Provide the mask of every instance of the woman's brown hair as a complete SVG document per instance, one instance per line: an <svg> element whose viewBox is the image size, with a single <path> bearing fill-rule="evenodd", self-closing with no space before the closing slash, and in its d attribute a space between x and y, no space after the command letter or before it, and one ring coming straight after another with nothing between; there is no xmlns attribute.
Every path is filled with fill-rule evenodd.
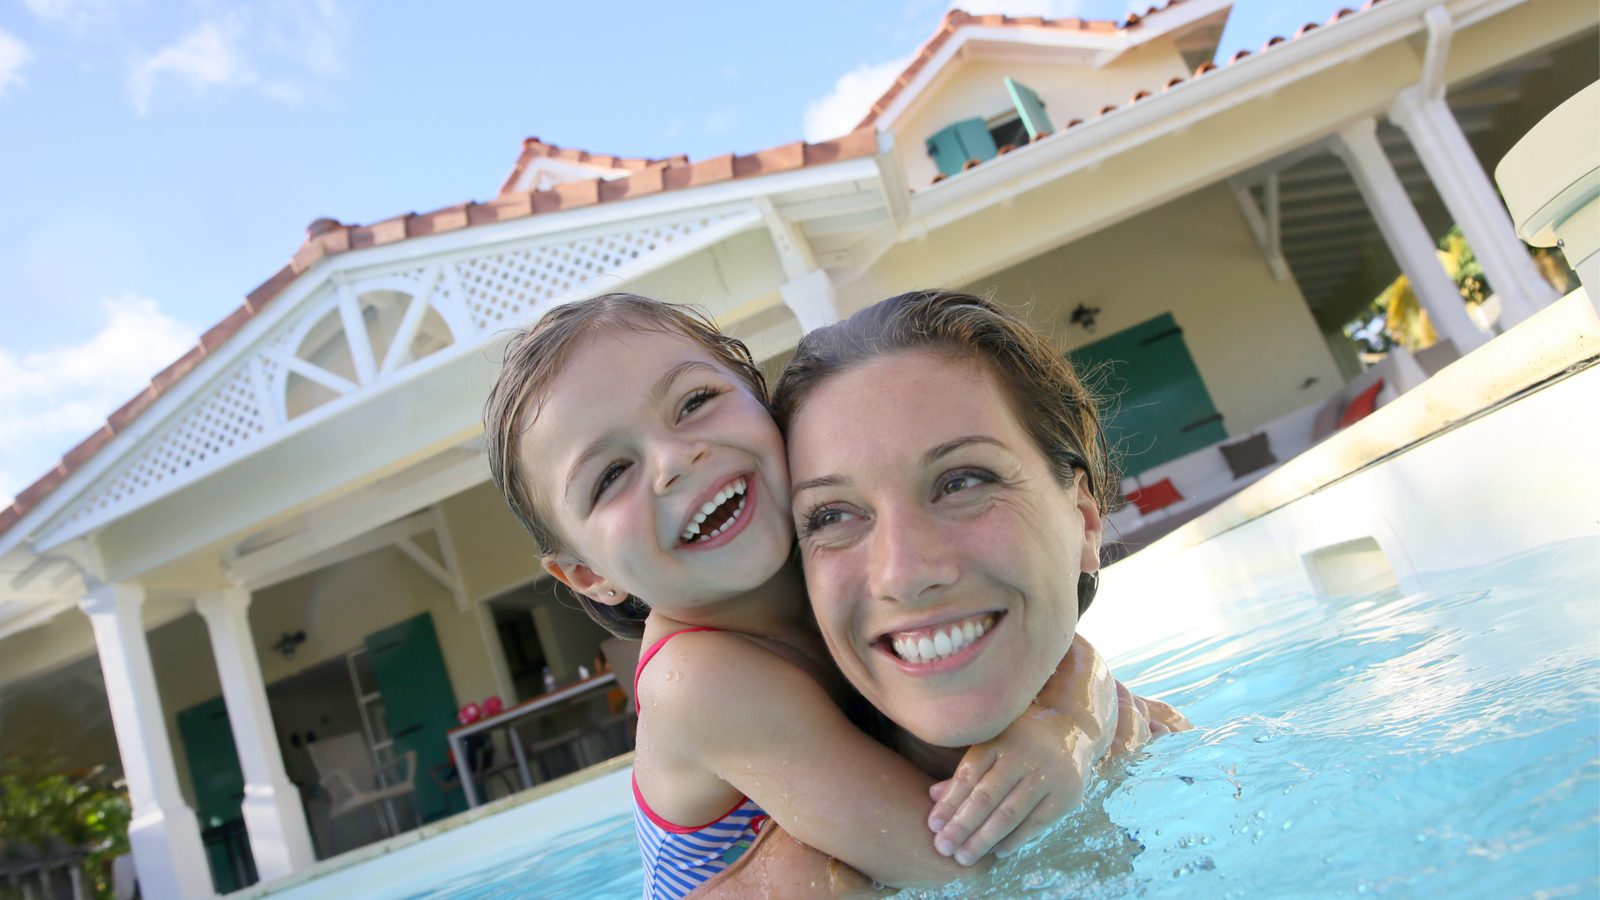
<svg viewBox="0 0 1600 900"><path fill-rule="evenodd" d="M549 558L566 549L548 514L543 511L520 461L522 437L537 419L550 386L577 347L599 333L616 328L642 333L660 333L684 337L703 347L711 357L745 383L759 400L767 397L765 380L743 342L721 333L706 315L690 307L617 291L554 308L530 328L515 335L506 347L503 363L485 405L484 418L486 452L493 481L513 513L534 538L542 558ZM619 637L639 640L648 609L633 597L613 607L578 595L579 603L590 617Z"/></svg>
<svg viewBox="0 0 1600 900"><path fill-rule="evenodd" d="M1064 354L1022 320L985 299L973 295L943 290L921 290L886 298L843 321L807 333L778 380L773 397L774 413L786 437L796 414L812 392L824 381L881 357L907 351L933 352L984 364L1000 379L1016 416L1048 464L1059 485L1070 488L1078 470L1085 473L1091 494L1102 514L1108 510L1114 473L1096 402ZM1099 580L1083 572L1079 586L1080 616L1092 602Z"/></svg>

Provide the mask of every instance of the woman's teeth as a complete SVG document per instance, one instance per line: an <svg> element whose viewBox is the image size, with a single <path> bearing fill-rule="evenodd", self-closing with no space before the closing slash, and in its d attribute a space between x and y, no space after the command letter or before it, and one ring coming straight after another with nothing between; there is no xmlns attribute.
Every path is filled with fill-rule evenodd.
<svg viewBox="0 0 1600 900"><path fill-rule="evenodd" d="M722 489L699 509L680 536L681 543L689 543L708 540L724 532L738 519L745 507L746 482L744 478L740 478ZM726 503L734 497L738 498L737 504L718 525L702 534L702 525Z"/></svg>
<svg viewBox="0 0 1600 900"><path fill-rule="evenodd" d="M902 633L891 636L891 644L895 654L903 660L914 663L938 661L959 652L983 636L994 625L995 617L991 613L964 621L944 626L930 632Z"/></svg>

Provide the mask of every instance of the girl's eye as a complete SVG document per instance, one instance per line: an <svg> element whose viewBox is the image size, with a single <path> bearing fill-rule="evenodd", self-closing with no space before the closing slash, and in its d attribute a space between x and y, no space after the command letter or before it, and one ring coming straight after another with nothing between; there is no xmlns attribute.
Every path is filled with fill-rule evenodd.
<svg viewBox="0 0 1600 900"><path fill-rule="evenodd" d="M591 501L592 503L597 501L611 484L615 482L626 470L629 464L622 462L616 462L607 466L597 480Z"/></svg>
<svg viewBox="0 0 1600 900"><path fill-rule="evenodd" d="M996 480L991 474L979 470L967 469L948 473L941 478L937 485L937 493L942 496L955 494L968 490L981 484L990 483Z"/></svg>
<svg viewBox="0 0 1600 900"><path fill-rule="evenodd" d="M680 421L693 413L724 391L716 388L706 387L695 391L688 396L680 409L678 417Z"/></svg>

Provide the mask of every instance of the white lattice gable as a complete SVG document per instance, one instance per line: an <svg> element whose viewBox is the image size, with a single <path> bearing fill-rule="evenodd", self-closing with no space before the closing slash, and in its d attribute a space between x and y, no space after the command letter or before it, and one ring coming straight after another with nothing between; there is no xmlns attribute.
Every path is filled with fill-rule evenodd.
<svg viewBox="0 0 1600 900"><path fill-rule="evenodd" d="M636 277L760 224L760 214L745 203L591 226L581 231L546 231L502 241L492 227L481 229L475 246L447 234L457 246L429 253L445 240L421 239L404 242L411 253L363 251L329 259L302 277L230 340L225 351L207 360L79 473L40 509L49 518L34 546L40 550L89 532L380 393L403 388L409 379L486 346L498 332L533 321L544 308Z"/></svg>

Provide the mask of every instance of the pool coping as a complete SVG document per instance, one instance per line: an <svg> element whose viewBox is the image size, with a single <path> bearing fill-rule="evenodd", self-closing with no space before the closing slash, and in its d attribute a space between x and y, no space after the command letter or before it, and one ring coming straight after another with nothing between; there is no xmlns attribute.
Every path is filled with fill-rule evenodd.
<svg viewBox="0 0 1600 900"><path fill-rule="evenodd" d="M310 868L270 882L260 882L242 890L224 895L233 900L249 900L286 891L392 854L430 839L518 807L539 801L572 788L632 767L635 754L631 751L577 772L551 780L441 820L425 824L399 835L376 842L319 862Z"/></svg>
<svg viewBox="0 0 1600 900"><path fill-rule="evenodd" d="M1592 301L1582 286L1356 423L1324 440L1222 503L1146 547L1127 561L1143 558L1140 565L1187 550L1326 489L1384 461L1490 413L1503 406L1600 363L1600 297Z"/></svg>

